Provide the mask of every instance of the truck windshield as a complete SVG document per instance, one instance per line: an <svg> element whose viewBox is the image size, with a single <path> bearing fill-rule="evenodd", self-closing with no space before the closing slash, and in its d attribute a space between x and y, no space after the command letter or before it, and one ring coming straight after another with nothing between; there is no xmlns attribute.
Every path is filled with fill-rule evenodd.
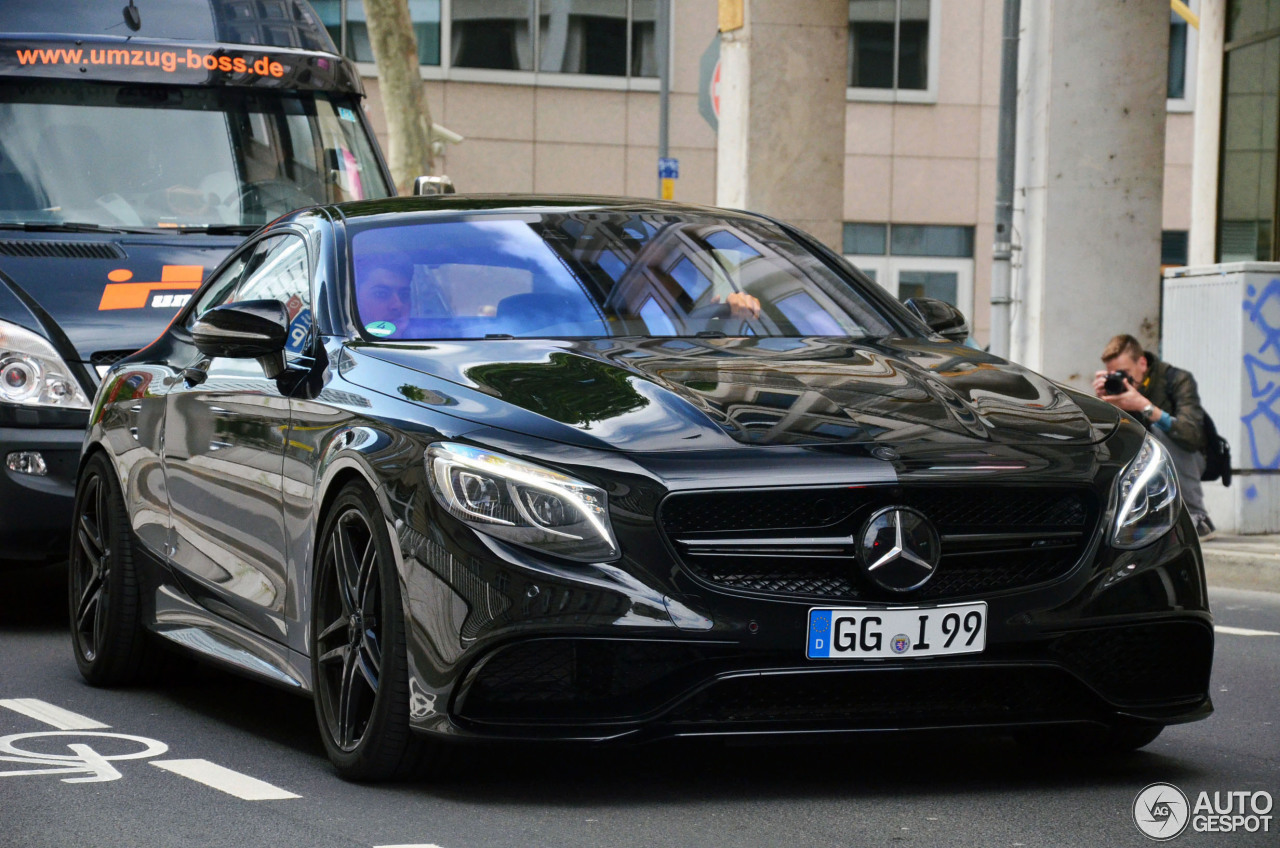
<svg viewBox="0 0 1280 848"><path fill-rule="evenodd" d="M0 82L0 223L89 224L110 228L256 227L296 208L313 204L385 197L391 194L359 115L357 98L316 91L297 92L47 81Z"/></svg>

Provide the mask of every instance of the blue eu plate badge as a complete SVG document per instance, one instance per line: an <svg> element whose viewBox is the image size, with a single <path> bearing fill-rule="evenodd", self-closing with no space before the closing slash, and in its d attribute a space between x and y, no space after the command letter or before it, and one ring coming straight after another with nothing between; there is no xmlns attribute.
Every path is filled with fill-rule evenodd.
<svg viewBox="0 0 1280 848"><path fill-rule="evenodd" d="M831 610L812 610L810 618L808 657L813 658L830 657L831 627Z"/></svg>

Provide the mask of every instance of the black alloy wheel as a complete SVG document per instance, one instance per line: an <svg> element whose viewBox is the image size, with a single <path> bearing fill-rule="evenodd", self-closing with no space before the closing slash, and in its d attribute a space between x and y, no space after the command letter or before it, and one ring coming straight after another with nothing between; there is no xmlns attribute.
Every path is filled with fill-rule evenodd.
<svg viewBox="0 0 1280 848"><path fill-rule="evenodd" d="M154 644L144 629L136 569L134 539L115 471L103 453L92 456L80 475L74 509L75 523L68 564L70 617L75 657L82 676L93 685L112 685L136 682L154 672L157 656Z"/></svg>
<svg viewBox="0 0 1280 848"><path fill-rule="evenodd" d="M408 679L403 620L394 556L378 502L366 488L349 483L335 499L323 527L312 602L312 666L317 717L326 750L342 777L357 780L376 780L405 776L418 767L424 747L409 731Z"/></svg>

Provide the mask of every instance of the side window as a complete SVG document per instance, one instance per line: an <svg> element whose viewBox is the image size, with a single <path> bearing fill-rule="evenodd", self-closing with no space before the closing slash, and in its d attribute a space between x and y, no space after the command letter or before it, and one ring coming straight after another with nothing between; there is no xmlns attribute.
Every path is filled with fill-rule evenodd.
<svg viewBox="0 0 1280 848"><path fill-rule="evenodd" d="M239 254L218 276L209 282L189 315L186 326L188 330L194 322L211 308L230 301L231 296L242 277L247 264L254 253L254 249L246 249Z"/></svg>
<svg viewBox="0 0 1280 848"><path fill-rule="evenodd" d="M306 243L301 237L291 234L271 237L262 241L254 251L247 264L243 278L235 290L232 301L276 299L285 305L290 322L288 339L286 343L286 355L299 355L305 350L312 332L312 316L310 300L310 275Z"/></svg>

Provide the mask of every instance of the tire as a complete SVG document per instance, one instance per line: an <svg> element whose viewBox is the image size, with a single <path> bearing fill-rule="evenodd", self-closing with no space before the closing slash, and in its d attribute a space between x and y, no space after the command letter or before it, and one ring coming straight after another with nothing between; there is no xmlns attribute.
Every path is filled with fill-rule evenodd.
<svg viewBox="0 0 1280 848"><path fill-rule="evenodd" d="M136 543L115 471L105 454L98 452L86 463L78 481L74 509L75 523L68 564L69 602L72 640L77 666L84 679L97 687L134 683L152 677L158 668L159 650L143 625L140 592L136 568Z"/></svg>
<svg viewBox="0 0 1280 848"><path fill-rule="evenodd" d="M380 508L373 494L363 485L349 484L341 490L328 511L318 540L311 609L310 652L317 722L329 758L342 778L361 782L409 777L421 767L429 746L409 729L409 690L403 612L392 546Z"/></svg>

